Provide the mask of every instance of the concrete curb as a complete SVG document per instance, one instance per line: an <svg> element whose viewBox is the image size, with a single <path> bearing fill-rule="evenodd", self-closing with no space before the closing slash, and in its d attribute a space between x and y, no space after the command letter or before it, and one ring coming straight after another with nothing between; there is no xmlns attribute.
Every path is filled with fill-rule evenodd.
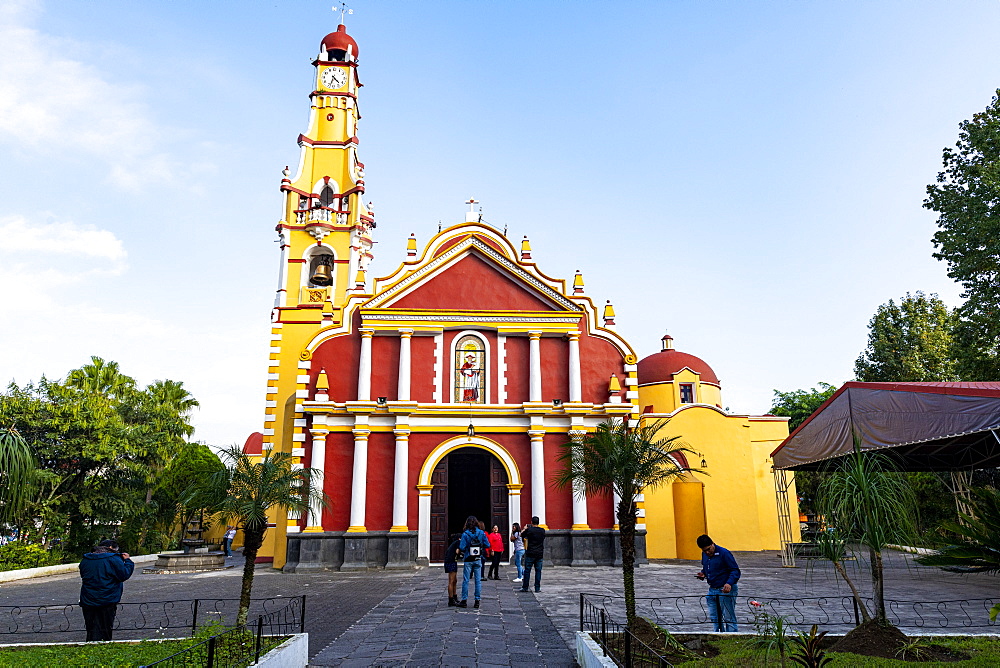
<svg viewBox="0 0 1000 668"><path fill-rule="evenodd" d="M57 565L0 572L0 583L28 579L64 574L74 573L78 572L79 566L78 562L69 564L61 564ZM157 554L129 557L134 563L139 564L155 561L158 555Z"/></svg>
<svg viewBox="0 0 1000 668"><path fill-rule="evenodd" d="M578 664L584 668L617 668L617 664L608 656L604 652L598 643L587 632L576 631L576 656Z"/></svg>

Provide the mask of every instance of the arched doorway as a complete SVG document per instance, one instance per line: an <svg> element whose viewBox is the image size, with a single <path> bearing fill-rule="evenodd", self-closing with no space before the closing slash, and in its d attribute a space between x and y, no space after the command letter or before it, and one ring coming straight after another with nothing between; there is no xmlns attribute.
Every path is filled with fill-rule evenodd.
<svg viewBox="0 0 1000 668"><path fill-rule="evenodd" d="M449 542L449 536L462 530L467 516L474 515L485 523L488 529L493 525L499 526L502 533L506 530L510 518L508 474L505 465L490 450L474 447L464 447L452 451L440 460L431 474L430 525L430 561L439 562L443 560L445 550Z"/></svg>

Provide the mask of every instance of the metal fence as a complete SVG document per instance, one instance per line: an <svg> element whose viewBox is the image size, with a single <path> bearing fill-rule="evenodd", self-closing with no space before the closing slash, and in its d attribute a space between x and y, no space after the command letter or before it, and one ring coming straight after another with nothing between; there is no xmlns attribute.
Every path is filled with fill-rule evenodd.
<svg viewBox="0 0 1000 668"><path fill-rule="evenodd" d="M209 637L170 656L140 668L189 668L193 667L216 668L243 668L257 662L261 656L286 640L289 635L304 632L304 609L305 597L290 599L287 607L258 617L252 622Z"/></svg>
<svg viewBox="0 0 1000 668"><path fill-rule="evenodd" d="M591 631L606 655L624 668L668 668L672 665L666 658L644 643L625 626L624 619L616 620L603 608L593 604L589 599L591 595L580 593L580 631Z"/></svg>
<svg viewBox="0 0 1000 668"><path fill-rule="evenodd" d="M193 635L199 627L215 624L230 626L235 625L240 599L199 599L147 602L127 602L119 604L113 629L115 634L131 638L148 638L168 630L182 629ZM76 604L35 606L0 606L0 636L18 636L38 634L85 634L85 626L80 606ZM248 618L266 617L278 614L292 616L301 627L304 623L305 595L294 597L273 597L252 600ZM22 640L18 638L4 641Z"/></svg>
<svg viewBox="0 0 1000 668"><path fill-rule="evenodd" d="M800 598L781 598L738 596L734 602L736 621L741 630L753 630L756 616L762 612L784 617L788 625L806 630L815 624L831 632L847 632L862 620L853 596L839 596ZM962 599L926 602L885 600L888 620L901 629L931 632L952 631L973 632L990 632L996 630L997 622L990 620L989 609L1000 602L1000 598ZM700 632L717 630L705 595L636 599L637 614L675 632ZM597 594L581 594L581 625L584 621L583 602L602 610L619 622L625 619L624 598ZM874 602L869 598L863 598L870 611ZM587 630L596 631L596 626Z"/></svg>

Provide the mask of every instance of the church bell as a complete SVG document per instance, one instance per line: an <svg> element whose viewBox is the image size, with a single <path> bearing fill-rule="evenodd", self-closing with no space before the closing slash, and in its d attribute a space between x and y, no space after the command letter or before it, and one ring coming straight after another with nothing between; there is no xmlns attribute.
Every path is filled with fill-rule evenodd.
<svg viewBox="0 0 1000 668"><path fill-rule="evenodd" d="M310 278L310 282L315 285L322 286L329 286L332 282L332 276L328 256L322 256L319 260L313 274Z"/></svg>

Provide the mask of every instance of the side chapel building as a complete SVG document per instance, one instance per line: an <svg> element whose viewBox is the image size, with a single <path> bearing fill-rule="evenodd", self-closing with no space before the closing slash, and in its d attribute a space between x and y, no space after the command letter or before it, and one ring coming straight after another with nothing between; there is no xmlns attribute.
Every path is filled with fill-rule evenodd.
<svg viewBox="0 0 1000 668"><path fill-rule="evenodd" d="M707 529L730 549L778 549L780 545L774 483L767 455L788 434L785 418L734 416L722 411L720 382L705 362L675 350L665 336L664 350L639 362L634 348L617 333L611 302L599 308L586 294L580 272L570 282L546 275L535 264L527 237L516 244L470 211L462 222L442 230L422 246L410 235L401 265L386 276L370 275L375 215L365 200L364 164L358 160L358 45L342 25L321 41L307 132L299 135L300 161L293 173L286 168L281 183L284 216L277 226L281 250L279 284L273 312L264 430L247 440L246 452L288 451L298 464L319 470L330 504L300 515L275 515L260 555L286 570L400 568L441 561L448 537L472 514L507 533L511 523L537 515L548 530L548 563L576 565L614 564L617 540L613 498L599 495L580 497L550 485L560 444L586 434L608 418L672 417L668 431L680 433L712 476L693 476L649 493L639 501L639 557L689 557L697 553L693 538Z"/></svg>

